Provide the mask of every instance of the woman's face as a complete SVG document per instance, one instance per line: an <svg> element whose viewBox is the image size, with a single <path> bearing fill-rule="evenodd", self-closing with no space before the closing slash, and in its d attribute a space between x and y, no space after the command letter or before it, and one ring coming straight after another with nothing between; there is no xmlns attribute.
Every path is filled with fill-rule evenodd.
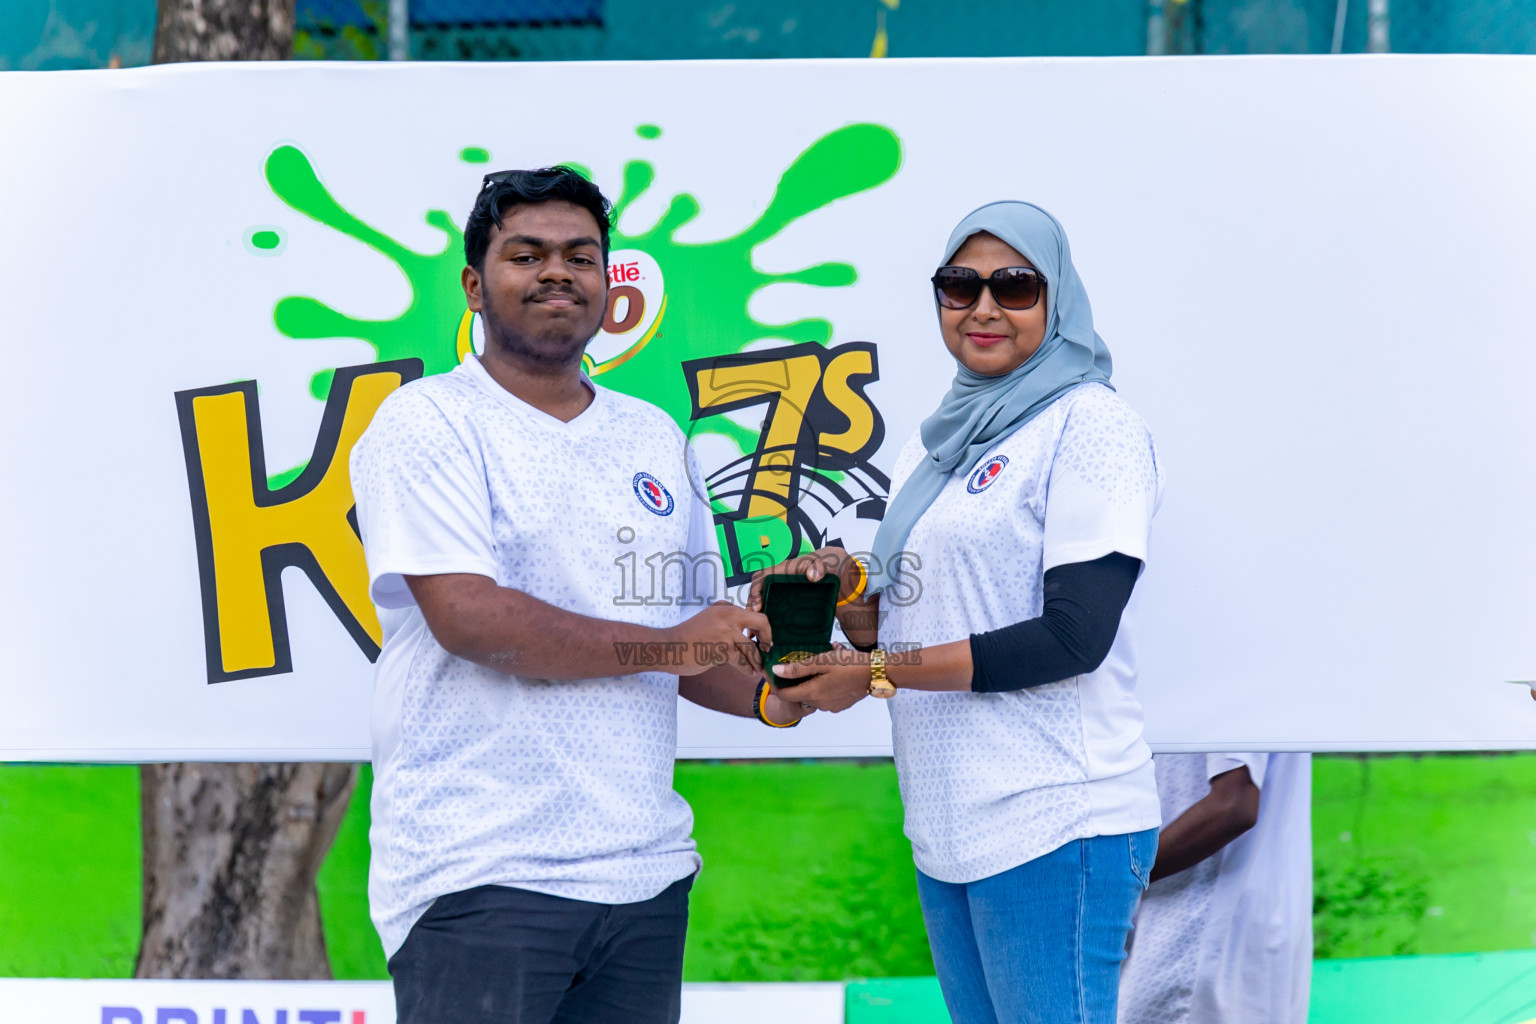
<svg viewBox="0 0 1536 1024"><path fill-rule="evenodd" d="M976 303L965 309L938 308L943 338L950 353L966 368L984 376L1001 376L1019 367L1038 350L1045 337L1047 297L1043 290L1039 301L1027 310L1011 310L998 305L989 287L983 289ZM975 269L985 280L996 270L1007 267L1034 267L1027 258L996 236L983 232L969 237L947 265Z"/></svg>

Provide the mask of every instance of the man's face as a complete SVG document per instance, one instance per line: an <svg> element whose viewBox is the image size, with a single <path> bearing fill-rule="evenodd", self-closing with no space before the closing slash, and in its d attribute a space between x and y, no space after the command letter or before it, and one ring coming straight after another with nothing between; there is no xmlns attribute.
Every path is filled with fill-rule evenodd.
<svg viewBox="0 0 1536 1024"><path fill-rule="evenodd" d="M595 335L605 316L608 285L598 223L589 210L563 200L509 207L502 215L502 227L493 229L481 271L465 267L463 282L469 309L482 314L488 353L493 344L531 361L555 365L577 363L589 340Z"/></svg>

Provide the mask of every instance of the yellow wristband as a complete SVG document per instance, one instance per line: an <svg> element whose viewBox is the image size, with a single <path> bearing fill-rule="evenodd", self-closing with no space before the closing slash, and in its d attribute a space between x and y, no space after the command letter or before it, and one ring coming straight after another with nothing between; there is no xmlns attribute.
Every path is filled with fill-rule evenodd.
<svg viewBox="0 0 1536 1024"><path fill-rule="evenodd" d="M771 692L765 677L758 685L758 689L756 705L757 719L772 728L791 728L799 725L799 720L788 723L777 723L768 718L766 712L766 705L767 699Z"/></svg>
<svg viewBox="0 0 1536 1024"><path fill-rule="evenodd" d="M859 570L859 579L855 587L848 597L840 599L837 603L839 607L859 599L868 582L868 574L862 563L855 557L853 562Z"/></svg>

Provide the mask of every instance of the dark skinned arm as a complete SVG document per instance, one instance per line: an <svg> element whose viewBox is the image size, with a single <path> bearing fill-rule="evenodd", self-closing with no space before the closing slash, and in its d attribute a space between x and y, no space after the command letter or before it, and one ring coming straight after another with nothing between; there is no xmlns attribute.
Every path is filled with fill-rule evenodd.
<svg viewBox="0 0 1536 1024"><path fill-rule="evenodd" d="M775 665L769 678L775 692L789 701L809 703L819 710L838 713L866 698L870 682L870 654L846 648L836 648L800 661ZM971 642L967 639L914 650L889 652L885 660L888 679L900 689L940 691L970 691L972 673Z"/></svg>
<svg viewBox="0 0 1536 1024"><path fill-rule="evenodd" d="M1000 693L1050 683L1096 670L1109 654L1140 569L1139 560L1113 552L1098 559L1053 567L1044 573L1044 606L1041 616L959 641L908 651L891 651L886 658L887 678L899 688ZM780 685L793 685L793 697L831 712L841 711L861 700L868 687L868 658L836 652L774 669ZM877 637L878 595L870 602L851 601L837 610L846 634L860 650ZM839 548L828 548L784 568L807 574L832 572L835 565L851 565ZM842 575L844 597L856 591L860 573L856 567ZM815 676L811 681L797 684L793 680Z"/></svg>
<svg viewBox="0 0 1536 1024"><path fill-rule="evenodd" d="M737 666L721 665L697 675L679 679L679 695L693 703L711 710L739 717L755 717L754 701L757 683L762 677L760 673L746 673ZM785 699L771 692L766 703L765 712L770 721L781 725L796 721L811 713L813 709L802 708L799 702Z"/></svg>
<svg viewBox="0 0 1536 1024"><path fill-rule="evenodd" d="M404 577L437 642L451 654L505 674L555 680L575 680L629 675L647 671L667 671L683 676L695 676L717 666L720 651L733 652L732 660L742 660L749 671L759 671L762 654L745 633L750 632L765 646L772 642L766 617L720 601L674 627L659 629L597 618L569 612L476 573Z"/></svg>
<svg viewBox="0 0 1536 1024"><path fill-rule="evenodd" d="M1253 782L1247 767L1242 766L1211 778L1211 792L1161 830L1157 853L1151 876L1152 881L1178 873L1208 858L1253 827L1257 820L1261 790Z"/></svg>

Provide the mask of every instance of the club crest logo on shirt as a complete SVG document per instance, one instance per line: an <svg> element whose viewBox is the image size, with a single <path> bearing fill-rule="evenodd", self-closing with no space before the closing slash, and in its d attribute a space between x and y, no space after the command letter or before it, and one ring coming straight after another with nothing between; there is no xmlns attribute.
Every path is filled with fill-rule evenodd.
<svg viewBox="0 0 1536 1024"><path fill-rule="evenodd" d="M633 478L633 488L642 505L649 511L660 516L670 515L674 508L674 499L668 490L653 476L644 472L639 472Z"/></svg>
<svg viewBox="0 0 1536 1024"><path fill-rule="evenodd" d="M1000 474L1008 462L1007 456L998 455L986 461L973 472L967 483L968 492L974 494L979 493L991 485Z"/></svg>

